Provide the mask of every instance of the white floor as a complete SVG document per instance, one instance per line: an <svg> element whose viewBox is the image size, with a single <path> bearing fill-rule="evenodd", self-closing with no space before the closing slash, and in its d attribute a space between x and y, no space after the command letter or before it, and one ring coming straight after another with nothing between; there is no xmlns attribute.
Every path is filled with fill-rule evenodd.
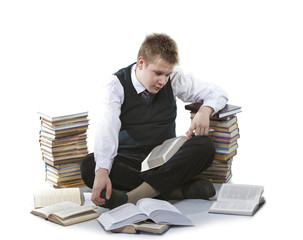
<svg viewBox="0 0 303 240"><path fill-rule="evenodd" d="M203 200L187 200L172 202L179 210L192 220L195 226L187 227L173 227L162 236L168 239L174 239L177 237L195 239L207 238L222 239L252 239L270 237L272 240L275 237L290 237L290 239L296 239L301 234L298 230L301 225L300 221L295 220L293 214L289 215L285 213L285 207L279 211L277 207L277 203L271 199L267 201L257 212L253 217L215 214L209 214L208 210L212 202ZM72 237L74 239L105 239L123 239L144 238L157 237L146 234L140 234L136 235L130 234L116 234L106 231L94 220L66 227L63 227L37 217L29 213L32 206L32 201L27 201L27 208L24 208L25 201L21 206L10 206L18 210L18 215L10 216L5 219L5 226L3 234L7 232L12 236L22 236L31 237L31 239L40 239L43 235L43 239L64 239ZM89 194L89 190L84 188L84 192ZM216 189L220 189L220 185L216 184ZM106 210L101 208L97 211L101 212ZM266 198L266 190L264 194Z"/></svg>

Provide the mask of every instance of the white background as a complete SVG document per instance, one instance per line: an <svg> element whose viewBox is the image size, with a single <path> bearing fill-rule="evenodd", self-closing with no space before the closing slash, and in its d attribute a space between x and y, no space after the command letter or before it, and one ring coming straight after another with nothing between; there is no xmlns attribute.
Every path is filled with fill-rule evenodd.
<svg viewBox="0 0 303 240"><path fill-rule="evenodd" d="M33 206L32 194L36 190L47 185L44 181L44 167L38 143L40 124L37 111L59 110L64 113L84 109L92 112L88 140L89 150L93 152L94 130L94 111L98 106L99 84L112 73L136 60L137 51L146 34L157 32L167 33L178 42L182 67L185 72L191 72L205 81L212 82L224 88L229 93L229 103L242 106L243 111L239 116L240 137L238 154L233 161L233 183L264 184L267 203L254 217L227 216L218 221L204 221L193 228L173 229L163 236L168 239L178 237L196 239L216 238L227 239L249 239L283 237L294 239L301 235L301 221L294 218L302 214L301 174L302 170L302 133L301 94L303 74L303 9L301 1L257 1L177 1L130 1L65 1L16 1L0 1L0 74L1 84L0 107L1 117L1 203L2 235L13 237L29 237L36 239L41 236L46 239L80 238L113 239L135 238L139 236L106 234L98 225L76 225L64 228L37 218L29 213ZM177 128L178 134L183 134L189 126L189 114L179 101Z"/></svg>

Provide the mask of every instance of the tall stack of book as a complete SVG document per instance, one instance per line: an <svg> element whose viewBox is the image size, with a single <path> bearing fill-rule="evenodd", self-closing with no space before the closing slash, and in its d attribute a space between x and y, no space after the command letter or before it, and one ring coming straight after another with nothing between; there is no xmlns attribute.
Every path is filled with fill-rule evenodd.
<svg viewBox="0 0 303 240"><path fill-rule="evenodd" d="M228 104L210 119L210 126L209 137L213 139L216 149L214 160L211 166L206 170L199 174L200 177L204 177L210 179L215 183L225 183L229 181L232 175L232 171L231 167L233 158L237 153L238 144L237 140L240 137L238 123L236 114L241 112L241 107ZM185 110L186 109L191 111L191 119L193 119L196 113L199 109L202 103L193 103L185 106Z"/></svg>
<svg viewBox="0 0 303 240"><path fill-rule="evenodd" d="M84 184L80 174L80 161L88 154L87 143L87 131L89 123L88 116L88 112L82 112L76 114L52 117L42 113L37 113L40 117L41 123L40 137L39 141L43 160L45 162L46 180L48 182L56 188L77 187L82 187Z"/></svg>

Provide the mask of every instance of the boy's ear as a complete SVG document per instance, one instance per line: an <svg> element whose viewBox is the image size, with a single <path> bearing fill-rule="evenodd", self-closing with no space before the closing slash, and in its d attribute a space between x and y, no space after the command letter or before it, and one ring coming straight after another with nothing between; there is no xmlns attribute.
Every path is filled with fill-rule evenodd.
<svg viewBox="0 0 303 240"><path fill-rule="evenodd" d="M144 58L141 56L140 56L137 61L137 66L141 71L143 68L143 66L145 62Z"/></svg>

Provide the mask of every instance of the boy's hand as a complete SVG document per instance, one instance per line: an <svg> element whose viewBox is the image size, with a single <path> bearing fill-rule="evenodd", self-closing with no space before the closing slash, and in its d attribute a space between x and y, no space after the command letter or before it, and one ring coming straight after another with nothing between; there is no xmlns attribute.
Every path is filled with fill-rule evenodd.
<svg viewBox="0 0 303 240"><path fill-rule="evenodd" d="M187 132L186 133L188 139L191 138L191 137L193 133L194 132L196 136L203 135L208 135L210 121L210 117L214 110L213 109L213 108L206 106L202 106L196 114L191 123L191 125Z"/></svg>
<svg viewBox="0 0 303 240"><path fill-rule="evenodd" d="M98 206L101 205L105 204L105 199L101 198L100 195L102 191L102 190L106 189L106 199L110 199L112 188L111 182L109 177L108 175L108 171L107 169L99 168L95 173L94 185L93 186L91 199L94 204Z"/></svg>

